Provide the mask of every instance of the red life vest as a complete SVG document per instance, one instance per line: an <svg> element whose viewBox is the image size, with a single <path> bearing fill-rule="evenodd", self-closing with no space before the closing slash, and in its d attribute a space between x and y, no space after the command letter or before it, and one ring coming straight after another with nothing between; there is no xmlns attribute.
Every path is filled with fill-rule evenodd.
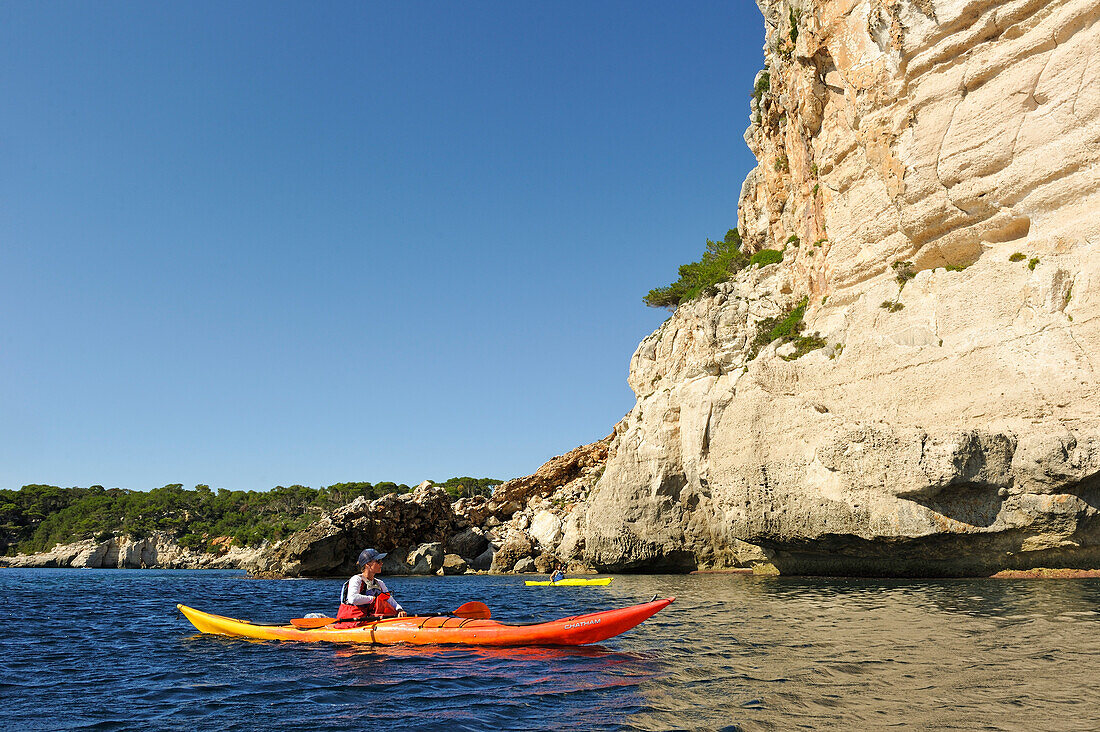
<svg viewBox="0 0 1100 732"><path fill-rule="evenodd" d="M349 591L350 580L344 584L341 594L341 600L336 617L337 620L358 620L397 615L397 611L389 601L390 592L378 594L373 602L362 605L351 604L346 602Z"/></svg>

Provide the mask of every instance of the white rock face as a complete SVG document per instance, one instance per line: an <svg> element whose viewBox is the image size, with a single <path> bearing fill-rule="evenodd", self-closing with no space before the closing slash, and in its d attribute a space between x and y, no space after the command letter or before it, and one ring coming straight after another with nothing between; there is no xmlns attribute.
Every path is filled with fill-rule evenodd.
<svg viewBox="0 0 1100 732"><path fill-rule="evenodd" d="M759 92L746 138L760 162L742 188L738 220L747 251L785 248L783 263L744 271L714 294L684 306L638 347L631 362L630 382L638 403L616 428L605 472L589 498L585 532L585 558L601 569L727 567L761 562L755 543L781 571L974 574L1036 566L1100 566L1100 218L1100 9L1095 0L771 0L760 2L767 24L767 89ZM768 345L754 358L750 347L760 320L787 311L806 298L806 332L820 332L829 346L790 361L790 346Z"/></svg>
<svg viewBox="0 0 1100 732"><path fill-rule="evenodd" d="M48 551L30 555L20 555L2 558L5 566L56 568L60 567L137 569L150 568L175 569L238 569L248 565L268 548L268 543L255 547L232 547L220 554L194 552L180 546L172 535L166 532L154 532L150 537L138 539L128 536L120 536L101 541L87 540L65 545L57 545Z"/></svg>
<svg viewBox="0 0 1100 732"><path fill-rule="evenodd" d="M547 551L553 550L559 542L562 536L562 520L549 510L543 510L536 513L532 519L529 531L530 536L535 539L540 549Z"/></svg>

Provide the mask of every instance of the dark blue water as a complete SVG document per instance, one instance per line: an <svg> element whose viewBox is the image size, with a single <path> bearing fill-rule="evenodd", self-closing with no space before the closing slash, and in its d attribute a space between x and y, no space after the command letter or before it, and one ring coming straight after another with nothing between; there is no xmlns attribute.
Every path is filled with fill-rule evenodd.
<svg viewBox="0 0 1100 732"><path fill-rule="evenodd" d="M407 607L427 611L446 610L471 599L484 600L501 620L531 621L632 604L659 594L679 596L676 603L632 632L595 647L572 649L479 649L455 647L380 647L252 641L200 635L174 610L177 601L216 613L268 622L333 609L340 580L254 581L232 572L0 569L0 728L5 730L132 729L277 730L423 730L552 729L556 730L791 729L1100 730L1100 580L942 581L810 580L713 575L617 577L610 588L526 588L518 577L390 578L390 586Z"/></svg>

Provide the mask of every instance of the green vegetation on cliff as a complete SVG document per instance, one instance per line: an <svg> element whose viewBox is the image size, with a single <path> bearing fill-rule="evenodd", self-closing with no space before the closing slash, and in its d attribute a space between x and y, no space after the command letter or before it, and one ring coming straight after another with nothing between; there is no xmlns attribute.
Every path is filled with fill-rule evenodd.
<svg viewBox="0 0 1100 732"><path fill-rule="evenodd" d="M723 241L715 242L708 239L704 253L700 261L679 266L679 280L665 287L652 289L642 300L650 307L662 307L674 309L679 305L693 300L715 285L728 280L738 271L747 266L748 260L740 251L741 239L737 229L729 229Z"/></svg>
<svg viewBox="0 0 1100 732"><path fill-rule="evenodd" d="M105 540L113 535L147 536L155 531L173 531L183 547L215 551L214 539L229 537L237 545L256 545L266 539L278 540L308 526L324 511L332 510L361 496L372 499L391 493L406 493L412 489L406 484L350 482L315 489L300 485L278 486L267 492L215 490L200 484L190 491L177 483L145 492L98 486L66 488L46 485L27 485L17 491L0 489L0 554L28 553L46 550L57 544L89 539ZM454 498L489 494L501 481L493 479L461 477L438 484Z"/></svg>
<svg viewBox="0 0 1100 732"><path fill-rule="evenodd" d="M765 318L758 322L756 335L750 348L748 356L749 360L754 359L761 349L775 341L795 344L794 352L782 358L789 361L797 359L809 352L827 346L826 341L817 333L802 335L805 325L803 321L809 298L803 298L794 308L780 316Z"/></svg>
<svg viewBox="0 0 1100 732"><path fill-rule="evenodd" d="M762 266L778 263L783 261L783 252L778 250L770 249L762 249L751 256L749 263L750 265L755 264ZM797 236L795 240L797 243Z"/></svg>

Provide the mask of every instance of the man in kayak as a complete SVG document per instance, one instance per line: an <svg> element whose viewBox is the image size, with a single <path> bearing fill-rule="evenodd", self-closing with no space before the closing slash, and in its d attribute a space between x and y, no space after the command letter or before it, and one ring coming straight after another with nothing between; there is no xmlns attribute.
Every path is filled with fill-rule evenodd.
<svg viewBox="0 0 1100 732"><path fill-rule="evenodd" d="M565 578L565 574L562 567L560 563L555 565L554 569L550 577L550 583L557 583Z"/></svg>
<svg viewBox="0 0 1100 732"><path fill-rule="evenodd" d="M361 551L357 563L361 573L353 576L343 585L341 593L341 602L336 618L342 621L351 621L373 619L384 617L404 617L408 615L392 597L387 587L377 576L382 571L382 560L388 555L371 548ZM354 623L342 623L333 627L350 627Z"/></svg>

